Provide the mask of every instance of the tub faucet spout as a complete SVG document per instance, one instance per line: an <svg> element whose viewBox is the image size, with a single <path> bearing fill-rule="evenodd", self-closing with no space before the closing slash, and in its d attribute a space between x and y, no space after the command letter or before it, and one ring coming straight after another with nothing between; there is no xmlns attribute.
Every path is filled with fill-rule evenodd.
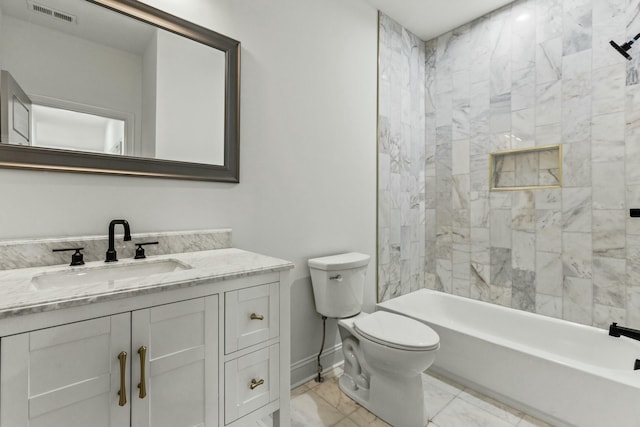
<svg viewBox="0 0 640 427"><path fill-rule="evenodd" d="M615 337L619 337L622 335L640 341L640 330L633 329L625 327L619 326L615 322L610 325L609 330L609 335Z"/></svg>

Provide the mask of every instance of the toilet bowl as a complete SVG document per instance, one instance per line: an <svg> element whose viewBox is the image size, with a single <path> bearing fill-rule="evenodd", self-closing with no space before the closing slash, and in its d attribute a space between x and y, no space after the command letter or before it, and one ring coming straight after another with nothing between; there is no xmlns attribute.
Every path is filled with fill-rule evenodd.
<svg viewBox="0 0 640 427"><path fill-rule="evenodd" d="M434 362L439 345L439 338L435 332L425 325L410 318L386 312L379 311L370 314L362 313L352 318L342 319L338 322L345 358L344 372L339 381L340 389L354 400L382 419L394 426L403 427L425 426L428 416L425 409L422 381L422 373ZM392 333L396 326L398 332Z"/></svg>
<svg viewBox="0 0 640 427"><path fill-rule="evenodd" d="M327 257L310 259L309 263L317 311L324 316L339 318L338 326L341 338L344 357L344 371L339 380L340 389L351 398L377 416L395 427L411 427L424 426L427 422L422 383L422 373L434 362L439 345L439 336L431 328L413 319L389 312L379 311L369 314L361 311L363 296L365 273L369 258L368 254L348 253Z"/></svg>

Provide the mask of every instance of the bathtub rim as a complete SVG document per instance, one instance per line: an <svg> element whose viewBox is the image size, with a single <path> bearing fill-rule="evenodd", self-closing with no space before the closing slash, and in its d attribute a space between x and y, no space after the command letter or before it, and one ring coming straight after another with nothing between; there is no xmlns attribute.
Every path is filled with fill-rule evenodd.
<svg viewBox="0 0 640 427"><path fill-rule="evenodd" d="M409 294L376 304L376 310L381 309L403 315L444 329L470 337L483 340L498 346L509 348L528 355L534 355L572 369L576 369L585 373L598 376L602 378L612 380L640 389L640 371L615 369L616 368L608 368L576 360L551 352L494 335L481 331L475 331L471 332L462 328L456 328L453 322L442 323L428 318L421 318L414 314L394 308L401 303L395 300L417 293L431 294L464 301L464 303L479 304L490 308L557 324L569 324L573 327L599 334L608 334L607 330L539 314L533 313L469 298L429 289L420 289ZM616 339L632 340L625 336ZM636 358L640 359L640 347ZM633 376L635 371L635 379Z"/></svg>

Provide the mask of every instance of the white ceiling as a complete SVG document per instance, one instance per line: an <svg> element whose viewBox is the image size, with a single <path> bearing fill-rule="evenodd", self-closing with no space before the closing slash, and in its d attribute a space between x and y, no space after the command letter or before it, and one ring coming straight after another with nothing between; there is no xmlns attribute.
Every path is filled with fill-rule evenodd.
<svg viewBox="0 0 640 427"><path fill-rule="evenodd" d="M367 0L372 6L386 14L423 40L426 41L444 33L509 3L514 0Z"/></svg>
<svg viewBox="0 0 640 427"><path fill-rule="evenodd" d="M34 25L38 25L121 50L142 55L155 31L153 27L109 10L86 1L70 0L0 0L0 10L4 15L13 17ZM35 3L76 17L78 22L70 23L33 11L29 8L29 3Z"/></svg>

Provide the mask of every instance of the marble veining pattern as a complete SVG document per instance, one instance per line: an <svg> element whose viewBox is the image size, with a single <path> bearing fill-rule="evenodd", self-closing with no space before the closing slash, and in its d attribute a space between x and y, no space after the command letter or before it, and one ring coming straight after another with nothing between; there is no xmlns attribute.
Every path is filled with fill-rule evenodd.
<svg viewBox="0 0 640 427"><path fill-rule="evenodd" d="M425 421L425 427L551 427L550 425L519 410L510 407L506 404L465 387L439 375L428 372L422 378L425 403L428 417ZM337 380L343 371L340 367L324 375L326 380L321 384L311 380L292 390L291 409L291 427L390 427L387 423L348 398L339 388ZM272 420L268 418L259 423L260 427L272 427Z"/></svg>
<svg viewBox="0 0 640 427"><path fill-rule="evenodd" d="M0 241L0 270L53 265L69 263L73 252L52 252L52 249L80 247L84 247L83 253L85 262L104 260L108 245L108 236L90 236L17 241ZM158 241L158 245L145 246L145 250L148 255L157 255L231 248L231 229L217 229L210 230L146 233L131 233L132 240L124 243L122 234L116 235L115 246L119 258L124 259L133 257L135 253L135 243ZM118 231L123 230L118 225Z"/></svg>
<svg viewBox="0 0 640 427"><path fill-rule="evenodd" d="M158 292L195 286L203 283L234 279L252 275L287 270L294 267L291 262L233 248L150 256L147 260L120 260L119 265L169 259L177 260L191 267L190 269L168 273L155 274L148 276L73 285L43 289L36 289L32 281L34 277L45 274L78 270L104 266L104 261L89 262L80 267L71 267L64 265L26 268L0 271L0 319L84 305L98 302L114 300Z"/></svg>
<svg viewBox="0 0 640 427"><path fill-rule="evenodd" d="M622 43L640 32L640 0L519 0L425 43L425 77L418 76L409 85L425 82L425 103L424 158L415 158L425 167L424 186L425 191L424 286L599 327L613 320L640 329L640 243L640 219L629 217L629 208L640 208L640 49L634 44L633 61L627 61L609 46L609 39ZM489 153L557 144L562 144L562 188L527 192L517 191L507 195L489 191ZM559 168L545 155L536 160L502 161L496 170L501 185L557 182ZM397 196L379 197L383 205Z"/></svg>
<svg viewBox="0 0 640 427"><path fill-rule="evenodd" d="M438 153L433 145L429 147L425 144L425 123L431 120L449 123L445 138L449 141L453 133L460 137L468 134L467 121L469 106L453 98L453 79L445 90L435 91L434 78L427 79L426 69L432 69L437 57L440 53L429 47L422 41L382 13L379 18L380 50L379 86L380 90L378 125L379 130L378 157L378 196L383 202L379 204L378 217L378 296L381 301L416 290L424 286L425 277L435 273L435 263L428 268L425 259L426 248L436 240L436 235L427 233L426 218L434 217L437 195L433 184L427 186L427 182L435 182L435 168L446 166L451 171L451 162L436 165ZM457 51L467 42L453 34L447 48ZM465 67L453 63L447 67ZM465 84L460 80L456 80L457 85ZM430 120L427 114L435 115Z"/></svg>

